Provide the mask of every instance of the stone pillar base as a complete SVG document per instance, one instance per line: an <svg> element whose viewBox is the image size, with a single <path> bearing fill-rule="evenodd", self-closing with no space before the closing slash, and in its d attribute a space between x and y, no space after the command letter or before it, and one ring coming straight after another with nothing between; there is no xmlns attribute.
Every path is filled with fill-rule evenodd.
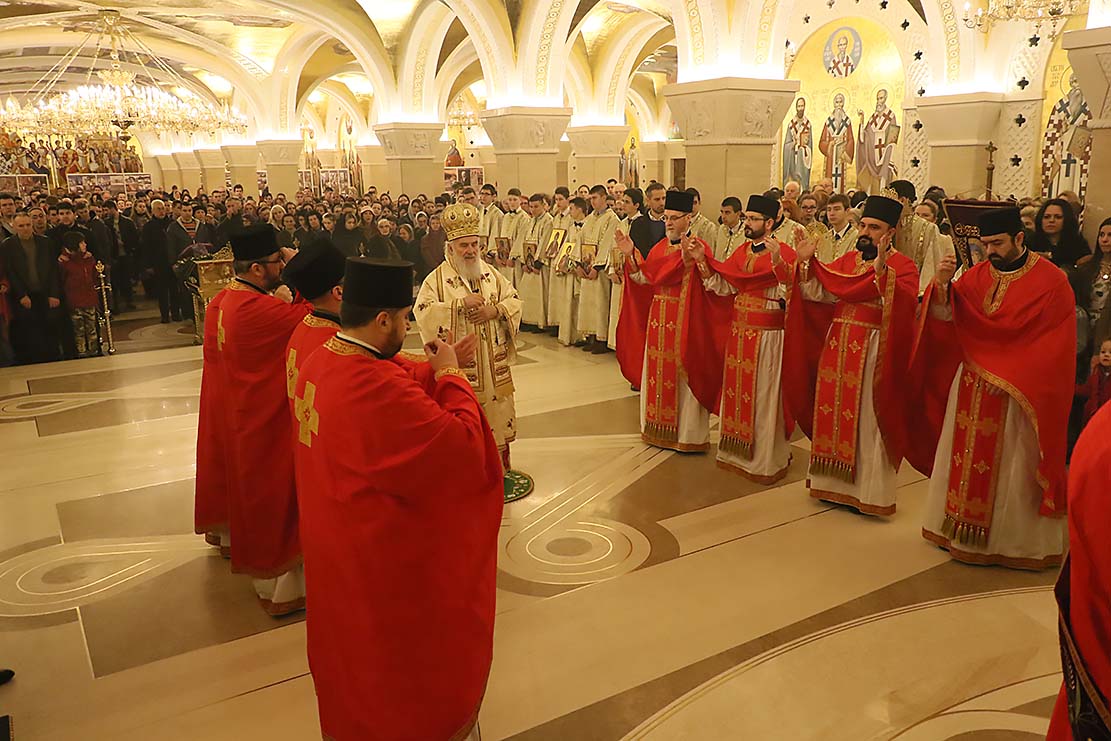
<svg viewBox="0 0 1111 741"><path fill-rule="evenodd" d="M738 196L743 202L749 194L764 192L769 186L773 150L778 145L777 132L800 87L799 81L743 78L719 78L708 80L667 85L663 92L684 136L686 156L686 184L700 190L702 202L713 211L725 196Z"/></svg>
<svg viewBox="0 0 1111 741"><path fill-rule="evenodd" d="M537 192L550 193L556 185L556 165L561 138L572 113L571 109L511 107L480 112L479 117L492 143L497 160L497 183L500 191L517 186L525 195Z"/></svg>
<svg viewBox="0 0 1111 741"><path fill-rule="evenodd" d="M430 199L443 192L443 157L439 140L444 127L437 123L394 123L377 124L373 129L382 144L386 165L387 176L385 183L375 183L381 192L389 191L394 198L403 193L413 197L422 193Z"/></svg>
<svg viewBox="0 0 1111 741"><path fill-rule="evenodd" d="M930 183L942 186L951 198L981 199L986 192L988 155L986 148L994 135L1005 97L1002 93L983 92L956 95L925 97L918 100L917 115L925 125L930 149ZM997 169L1006 164L999 162L997 157Z"/></svg>

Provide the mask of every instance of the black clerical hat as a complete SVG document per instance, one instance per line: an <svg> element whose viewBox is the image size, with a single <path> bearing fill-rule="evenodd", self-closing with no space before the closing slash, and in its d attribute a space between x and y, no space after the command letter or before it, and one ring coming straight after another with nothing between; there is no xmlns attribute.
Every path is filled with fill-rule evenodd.
<svg viewBox="0 0 1111 741"><path fill-rule="evenodd" d="M310 300L320 297L342 282L345 270L345 255L327 239L320 239L301 249L297 254L286 266L282 274L283 280L291 285L304 297Z"/></svg>
<svg viewBox="0 0 1111 741"><path fill-rule="evenodd" d="M893 227L898 226L903 210L903 205L898 201L884 196L870 195L865 202L862 213L862 218L873 218L884 222Z"/></svg>
<svg viewBox="0 0 1111 741"><path fill-rule="evenodd" d="M378 259L362 257L351 257L346 259L343 302L368 308L387 309L399 309L413 305L413 264L405 261Z"/></svg>
<svg viewBox="0 0 1111 741"><path fill-rule="evenodd" d="M238 261L245 260L258 260L273 254L279 251L275 229L269 224L261 224L232 232L230 238L234 259Z"/></svg>
<svg viewBox="0 0 1111 741"><path fill-rule="evenodd" d="M745 212L756 212L760 213L769 219L777 219L780 209L780 204L778 200L759 194L754 194L749 197Z"/></svg>
<svg viewBox="0 0 1111 741"><path fill-rule="evenodd" d="M984 211L980 214L978 224L981 237L1001 234L1005 233L1013 237L1024 229L1019 208L1015 207L1003 207Z"/></svg>
<svg viewBox="0 0 1111 741"><path fill-rule="evenodd" d="M694 195L683 191L667 191L665 201L665 210L670 210L685 213L693 213Z"/></svg>

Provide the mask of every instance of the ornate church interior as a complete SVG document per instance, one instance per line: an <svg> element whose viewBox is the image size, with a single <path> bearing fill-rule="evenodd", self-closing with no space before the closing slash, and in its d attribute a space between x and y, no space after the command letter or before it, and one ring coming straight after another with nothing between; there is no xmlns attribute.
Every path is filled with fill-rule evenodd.
<svg viewBox="0 0 1111 741"><path fill-rule="evenodd" d="M1097 708L1111 690L1111 669L1060 591L1073 573L1071 601L1111 620L1111 566L1091 567L1099 497L1072 504L1097 456L1099 408L1111 389L1111 62L1109 0L659 0L0 0L0 670L0 736L20 741L458 740L567 741L769 739L944 741L1066 741L1077 665ZM362 464L347 443L410 418L371 385L344 388L359 424L337 432L319 355L401 369L396 381L445 416L473 402L479 442L434 457L442 438L424 431L396 465L402 433L375 432ZM374 533L309 499L352 504L336 479L310 487L305 471L359 471L392 519ZM326 543L347 527L343 542L388 587L322 592ZM245 548L271 518L282 520L297 565L255 569ZM454 600L457 588L469 611L398 634L371 617ZM410 264L399 303L363 297L355 269ZM455 626L483 614L488 655L477 671L451 647ZM431 513L471 484L485 459L497 506ZM245 324L265 299L273 359L250 365ZM350 331L389 311L399 335L394 350ZM221 521L201 517L213 459L229 503ZM310 356L286 350L301 322L330 334ZM462 569L485 524L487 569L473 580ZM295 273L326 269L338 271L314 299ZM420 483L412 497L376 487L377 475ZM335 678L330 631L356 656ZM394 685L386 702L364 688ZM437 345L460 362L436 365ZM754 471L768 446L778 462ZM1061 652L1072 625L1078 653Z"/></svg>

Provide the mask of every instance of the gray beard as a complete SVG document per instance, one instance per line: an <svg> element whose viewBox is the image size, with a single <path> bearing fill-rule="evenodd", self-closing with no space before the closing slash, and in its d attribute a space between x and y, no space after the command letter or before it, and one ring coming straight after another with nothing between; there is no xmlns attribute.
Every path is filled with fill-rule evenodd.
<svg viewBox="0 0 1111 741"><path fill-rule="evenodd" d="M448 259L455 271L464 279L472 282L477 281L481 278L482 272L482 264L480 260L470 263L460 258L457 258L453 255L449 255Z"/></svg>

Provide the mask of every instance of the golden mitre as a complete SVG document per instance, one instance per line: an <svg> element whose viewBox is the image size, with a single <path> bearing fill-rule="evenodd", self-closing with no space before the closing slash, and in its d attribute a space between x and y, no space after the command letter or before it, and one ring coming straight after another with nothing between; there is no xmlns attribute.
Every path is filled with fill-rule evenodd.
<svg viewBox="0 0 1111 741"><path fill-rule="evenodd" d="M442 212L441 219L448 241L470 236L479 236L481 215L479 209L474 205L462 203L448 205Z"/></svg>

